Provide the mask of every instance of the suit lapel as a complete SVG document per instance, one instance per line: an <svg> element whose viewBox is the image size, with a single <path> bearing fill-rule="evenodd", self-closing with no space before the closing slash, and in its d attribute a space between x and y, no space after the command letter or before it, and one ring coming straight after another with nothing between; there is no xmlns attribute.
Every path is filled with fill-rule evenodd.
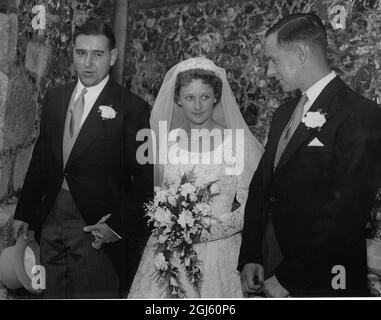
<svg viewBox="0 0 381 320"><path fill-rule="evenodd" d="M315 112L320 110L325 115L326 121L334 114L334 110L330 107L333 99L336 95L340 88L344 85L342 81L337 75L323 90L310 108L308 112ZM301 122L297 128L294 134L287 145L280 159L277 167L274 173L277 173L290 159L293 155L304 142L313 134L319 129L317 128L308 128L305 124ZM278 138L277 142L280 140ZM324 130L324 127L321 129Z"/></svg>
<svg viewBox="0 0 381 320"><path fill-rule="evenodd" d="M116 100L115 89L113 81L109 79L106 85L98 97L93 106L91 110L83 124L78 135L67 162L66 166L68 166L76 159L80 156L99 134L104 133L105 121L108 121L103 119L98 111L98 107L102 105L112 106L112 107L118 114L119 106L115 102Z"/></svg>
<svg viewBox="0 0 381 320"><path fill-rule="evenodd" d="M62 150L64 130L65 123L67 111L70 101L73 92L77 82L74 82L69 84L63 88L61 96L56 97L57 101L61 102L56 109L56 116L52 117L53 121L57 121L52 126L53 134L51 134L53 142L52 144L54 156L56 161L59 165L61 172L63 169L63 150Z"/></svg>

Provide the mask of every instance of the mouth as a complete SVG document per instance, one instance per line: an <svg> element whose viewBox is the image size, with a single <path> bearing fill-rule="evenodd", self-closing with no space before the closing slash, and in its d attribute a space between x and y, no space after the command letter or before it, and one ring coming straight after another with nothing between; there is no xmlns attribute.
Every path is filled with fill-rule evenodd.
<svg viewBox="0 0 381 320"><path fill-rule="evenodd" d="M95 73L96 72L90 71L83 71L82 73L84 77L92 77Z"/></svg>
<svg viewBox="0 0 381 320"><path fill-rule="evenodd" d="M201 117L204 113L205 112L201 112L197 113L191 113L196 117Z"/></svg>

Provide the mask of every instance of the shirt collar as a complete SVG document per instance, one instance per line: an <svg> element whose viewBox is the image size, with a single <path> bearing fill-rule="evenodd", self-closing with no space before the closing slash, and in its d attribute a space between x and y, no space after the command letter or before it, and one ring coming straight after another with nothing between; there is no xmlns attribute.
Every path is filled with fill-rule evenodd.
<svg viewBox="0 0 381 320"><path fill-rule="evenodd" d="M94 86L90 87L86 87L87 91L86 95L91 96L97 95L102 91L109 79L109 75L107 75L101 82ZM78 77L78 81L76 86L76 90L75 99L77 99L80 94L85 87L82 83Z"/></svg>
<svg viewBox="0 0 381 320"><path fill-rule="evenodd" d="M311 106L323 90L328 84L328 83L336 77L336 75L335 71L331 71L330 73L318 81L309 88L305 93L307 95L309 103Z"/></svg>

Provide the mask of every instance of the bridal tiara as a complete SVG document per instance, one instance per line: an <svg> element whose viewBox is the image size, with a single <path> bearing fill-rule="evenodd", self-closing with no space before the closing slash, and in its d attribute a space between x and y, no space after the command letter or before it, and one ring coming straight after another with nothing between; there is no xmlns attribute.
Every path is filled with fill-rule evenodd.
<svg viewBox="0 0 381 320"><path fill-rule="evenodd" d="M176 72L181 72L192 69L201 69L211 71L216 71L217 67L212 61L206 58L202 57L198 57L194 58L190 58L178 64L176 68Z"/></svg>

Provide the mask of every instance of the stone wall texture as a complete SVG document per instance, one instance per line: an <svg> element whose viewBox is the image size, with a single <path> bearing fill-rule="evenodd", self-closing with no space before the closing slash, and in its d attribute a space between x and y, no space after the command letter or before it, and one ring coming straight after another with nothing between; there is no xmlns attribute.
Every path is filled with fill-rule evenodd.
<svg viewBox="0 0 381 320"><path fill-rule="evenodd" d="M0 255L4 248L14 243L10 233L11 229L12 219L16 205L17 194L21 189L37 132L36 127L38 116L37 90L33 79L20 61L18 55L18 15L12 11L13 13L5 14L0 13L0 127ZM0 278L0 300L8 297L7 292L2 284Z"/></svg>

